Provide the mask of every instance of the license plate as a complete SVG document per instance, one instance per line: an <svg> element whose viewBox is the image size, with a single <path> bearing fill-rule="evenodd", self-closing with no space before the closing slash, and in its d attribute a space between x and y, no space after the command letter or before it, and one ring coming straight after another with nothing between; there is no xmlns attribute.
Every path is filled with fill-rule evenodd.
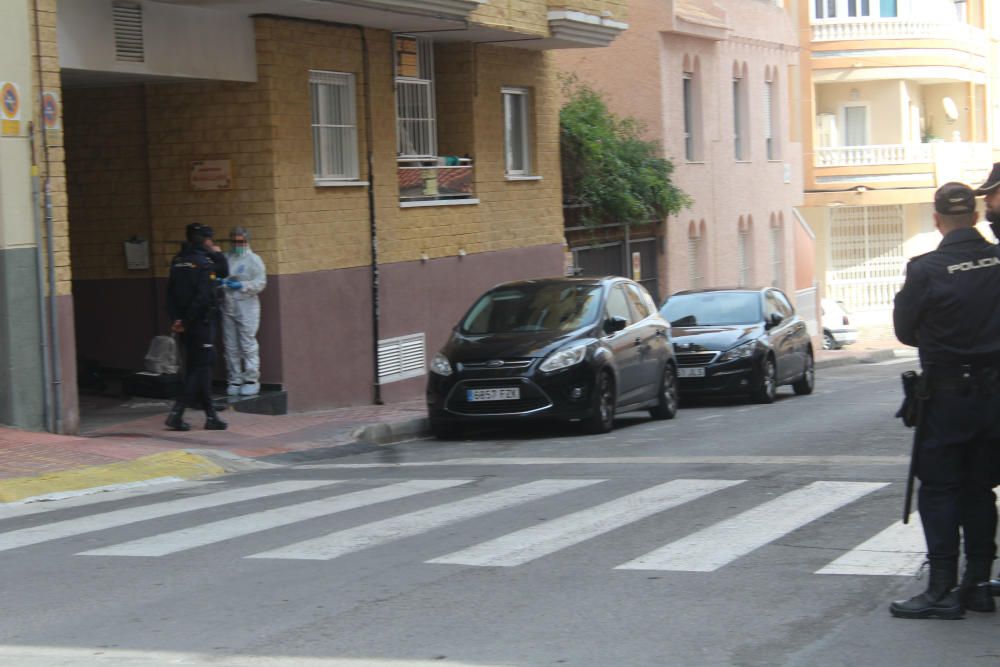
<svg viewBox="0 0 1000 667"><path fill-rule="evenodd" d="M515 387L513 388L503 388L473 389L467 390L467 402L473 402L496 401L507 401L520 399L520 388Z"/></svg>
<svg viewBox="0 0 1000 667"><path fill-rule="evenodd" d="M705 377L705 368L701 367L697 367L693 368L678 368L678 377L683 378Z"/></svg>

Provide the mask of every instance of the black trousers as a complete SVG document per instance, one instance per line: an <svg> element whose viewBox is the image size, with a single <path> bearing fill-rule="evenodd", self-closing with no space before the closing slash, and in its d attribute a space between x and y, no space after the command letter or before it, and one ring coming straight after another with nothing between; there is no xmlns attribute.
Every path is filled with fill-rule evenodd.
<svg viewBox="0 0 1000 667"><path fill-rule="evenodd" d="M926 404L921 436L917 448L917 476L921 482L918 494L918 506L927 544L928 559L933 562L958 559L962 537L966 558L976 560L993 560L996 556L997 513L993 488L998 482L998 463L1000 456L1000 394L986 396L975 392L965 395L952 391L934 391Z"/></svg>
<svg viewBox="0 0 1000 667"><path fill-rule="evenodd" d="M212 375L215 359L215 322L196 324L180 335L185 351L185 374L183 391L181 399L188 406L201 408L207 411L213 410L211 389Z"/></svg>

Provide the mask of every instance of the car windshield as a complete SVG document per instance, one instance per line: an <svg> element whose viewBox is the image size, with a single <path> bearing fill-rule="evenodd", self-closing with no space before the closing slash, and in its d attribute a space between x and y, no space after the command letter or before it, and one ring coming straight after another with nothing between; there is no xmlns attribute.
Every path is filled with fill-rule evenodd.
<svg viewBox="0 0 1000 667"><path fill-rule="evenodd" d="M594 323L597 318L600 304L601 286L595 285L544 283L498 288L487 293L478 300L462 322L461 329L463 333L474 334L557 331L569 331Z"/></svg>
<svg viewBox="0 0 1000 667"><path fill-rule="evenodd" d="M713 326L751 324L761 321L760 297L759 293L735 292L706 292L675 295L666 302L661 310L662 315L674 326Z"/></svg>

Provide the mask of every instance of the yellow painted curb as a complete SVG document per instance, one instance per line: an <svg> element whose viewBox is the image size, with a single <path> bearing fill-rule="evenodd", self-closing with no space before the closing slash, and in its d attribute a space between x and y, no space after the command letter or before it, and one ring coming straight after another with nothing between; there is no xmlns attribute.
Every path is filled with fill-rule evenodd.
<svg viewBox="0 0 1000 667"><path fill-rule="evenodd" d="M164 477L190 479L224 474L226 470L205 457L180 450L172 450L114 464L77 468L41 475L0 480L0 502L8 503L36 496L146 480Z"/></svg>

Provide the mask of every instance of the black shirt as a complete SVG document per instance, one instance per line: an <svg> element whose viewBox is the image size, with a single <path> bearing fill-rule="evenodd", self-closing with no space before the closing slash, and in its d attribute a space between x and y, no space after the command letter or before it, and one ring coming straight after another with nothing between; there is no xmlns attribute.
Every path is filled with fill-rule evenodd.
<svg viewBox="0 0 1000 667"><path fill-rule="evenodd" d="M986 241L974 227L952 231L946 235L936 250L914 258L907 264L905 284L895 298L894 321L896 336L902 343L919 347L920 361L945 365L971 363L994 364L1000 362L1000 253L998 247Z"/></svg>
<svg viewBox="0 0 1000 667"><path fill-rule="evenodd" d="M167 287L167 308L171 322L181 320L187 328L198 323L207 322L214 313L217 306L215 279L228 277L228 264L223 253L212 252L201 247L184 244L172 262Z"/></svg>

